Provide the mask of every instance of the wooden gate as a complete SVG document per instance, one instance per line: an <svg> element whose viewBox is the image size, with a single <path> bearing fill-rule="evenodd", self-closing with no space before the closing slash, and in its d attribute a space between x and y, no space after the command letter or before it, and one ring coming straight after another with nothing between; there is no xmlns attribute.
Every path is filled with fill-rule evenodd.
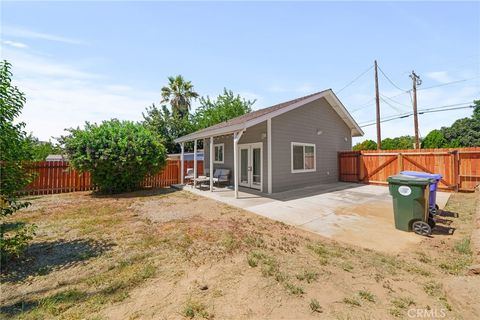
<svg viewBox="0 0 480 320"><path fill-rule="evenodd" d="M412 171L418 171L442 174L443 178L440 182L439 188L443 190L456 191L472 191L480 182L480 148L463 148L455 149L424 149L414 150L408 149L404 150L378 151L358 151L340 152L338 156L339 170L339 181L370 183L371 184L387 184L387 178L400 172L405 170Z"/></svg>

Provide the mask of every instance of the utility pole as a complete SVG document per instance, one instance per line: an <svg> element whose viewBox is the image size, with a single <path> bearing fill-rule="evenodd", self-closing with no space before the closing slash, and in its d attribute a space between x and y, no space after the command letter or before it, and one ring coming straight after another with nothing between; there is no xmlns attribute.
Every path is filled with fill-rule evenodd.
<svg viewBox="0 0 480 320"><path fill-rule="evenodd" d="M377 139L377 149L380 150L381 148L381 135L380 114L380 99L379 95L378 76L378 69L377 62L375 59L374 63L375 71L375 84L376 104L376 119Z"/></svg>
<svg viewBox="0 0 480 320"><path fill-rule="evenodd" d="M417 89L417 85L421 85L422 81L418 75L417 76L413 70L410 76L413 82L413 106L414 120L415 140L415 149L420 149L419 135L418 124L417 103L417 95L416 93Z"/></svg>

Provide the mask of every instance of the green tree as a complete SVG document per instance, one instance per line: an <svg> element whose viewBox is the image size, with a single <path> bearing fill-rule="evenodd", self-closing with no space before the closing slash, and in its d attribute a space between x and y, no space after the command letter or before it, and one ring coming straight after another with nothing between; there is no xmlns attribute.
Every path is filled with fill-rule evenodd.
<svg viewBox="0 0 480 320"><path fill-rule="evenodd" d="M446 145L446 140L443 132L444 131L435 129L430 132L422 141L422 148L444 148Z"/></svg>
<svg viewBox="0 0 480 320"><path fill-rule="evenodd" d="M45 142L46 141L41 141L37 138L31 135L26 138L29 144L29 150L30 154L29 159L35 161L44 161L48 155L53 154L63 154L63 149L57 144L52 143L51 141Z"/></svg>
<svg viewBox="0 0 480 320"><path fill-rule="evenodd" d="M162 99L161 103L170 103L172 109L172 113L179 116L183 118L188 115L191 107L191 101L199 97L198 93L194 91L192 83L190 81L186 81L180 74L175 77L169 77L168 80L169 82L167 86L162 87L161 91L161 95Z"/></svg>
<svg viewBox="0 0 480 320"><path fill-rule="evenodd" d="M413 149L414 145L414 138L415 137L406 135L407 136L402 136L394 138L387 138L382 140L381 146L382 150L386 150L407 149Z"/></svg>
<svg viewBox="0 0 480 320"><path fill-rule="evenodd" d="M377 144L375 141L371 140L365 140L365 141L358 143L354 146L353 145L353 149L354 151L367 150L376 150L377 148Z"/></svg>
<svg viewBox="0 0 480 320"><path fill-rule="evenodd" d="M12 65L5 60L0 63L0 192L0 254L2 262L13 256L20 256L23 252L29 240L33 238L34 230L34 226L28 225L7 223L4 219L22 208L28 207L29 203L21 200L18 196L18 192L24 188L32 181L33 177L25 168L23 160L28 159L30 154L29 145L26 134L24 130L25 125L23 122L15 123L15 119L20 115L26 100L25 95L17 87L12 85L11 80L12 74L10 70Z"/></svg>
<svg viewBox="0 0 480 320"><path fill-rule="evenodd" d="M192 116L188 115L183 117L175 114L172 114L164 104L160 108L153 104L146 109L145 113L142 113L144 119L143 124L150 130L156 133L161 138L164 145L166 147L167 153L176 153L180 152L180 146L174 142L174 139L192 132L196 130L196 128L192 120Z"/></svg>
<svg viewBox="0 0 480 320"><path fill-rule="evenodd" d="M166 151L159 136L141 124L128 121L120 121L116 119L102 122L101 125L86 123L84 129L69 129L70 135L61 138L63 142L72 166L81 172L90 171L93 183L104 193L116 193L132 191L139 188L146 175L156 173L166 165Z"/></svg>
<svg viewBox="0 0 480 320"><path fill-rule="evenodd" d="M472 116L469 118L462 118L457 120L449 127L442 127L441 129L445 137L446 143L445 147L473 147L480 146L480 100L475 100L473 105L474 109Z"/></svg>
<svg viewBox="0 0 480 320"><path fill-rule="evenodd" d="M463 147L475 147L480 146L480 100L474 100L472 107L474 108L472 116L468 118L462 118L457 120L449 127L443 127L437 130L432 130L425 138L422 143L422 148L445 148L452 147L450 148Z"/></svg>
<svg viewBox="0 0 480 320"><path fill-rule="evenodd" d="M251 101L240 97L240 95L235 95L232 91L225 88L222 94L218 96L214 101L209 96L200 98L200 106L196 111L194 115L194 120L197 128L199 129L206 128L213 125L242 115L250 112L255 100Z"/></svg>

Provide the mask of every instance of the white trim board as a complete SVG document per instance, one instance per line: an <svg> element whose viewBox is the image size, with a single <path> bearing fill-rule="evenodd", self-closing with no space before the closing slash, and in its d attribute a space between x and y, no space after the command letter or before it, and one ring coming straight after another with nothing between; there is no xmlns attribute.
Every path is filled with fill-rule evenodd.
<svg viewBox="0 0 480 320"><path fill-rule="evenodd" d="M316 145L311 143L295 142L291 142L291 146L290 150L291 154L291 173L301 173L316 172L316 163L317 159L316 152ZM314 165L313 169L294 169L293 152L293 148L295 145L298 146L302 146L304 151L303 152L303 164L305 168L305 147L313 147L313 152L314 158L313 165Z"/></svg>
<svg viewBox="0 0 480 320"><path fill-rule="evenodd" d="M345 107L331 89L328 89L305 99L274 111L265 114L245 122L221 128L209 130L207 128L198 132L181 137L174 140L177 143L199 139L209 138L211 136L222 135L232 133L237 131L244 130L257 124L268 120L285 113L322 98L325 98L330 105L337 113L344 122L348 125L351 130L351 135L355 137L358 136L363 136L364 133Z"/></svg>

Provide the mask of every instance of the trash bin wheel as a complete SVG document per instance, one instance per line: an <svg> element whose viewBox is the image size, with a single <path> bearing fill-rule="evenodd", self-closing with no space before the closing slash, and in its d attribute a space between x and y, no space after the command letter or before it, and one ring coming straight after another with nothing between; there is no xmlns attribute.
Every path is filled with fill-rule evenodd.
<svg viewBox="0 0 480 320"><path fill-rule="evenodd" d="M431 227L429 224L423 221L416 221L412 223L412 228L415 233L420 235L425 236L431 235L432 228Z"/></svg>

